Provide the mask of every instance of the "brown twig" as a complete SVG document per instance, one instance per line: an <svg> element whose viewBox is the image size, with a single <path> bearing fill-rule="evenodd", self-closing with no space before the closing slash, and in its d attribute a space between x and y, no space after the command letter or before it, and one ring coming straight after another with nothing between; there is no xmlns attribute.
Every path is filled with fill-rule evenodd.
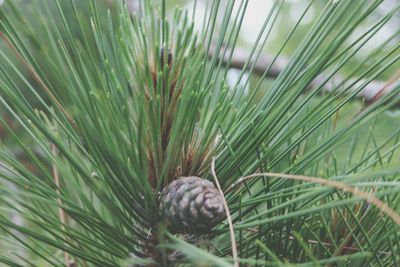
<svg viewBox="0 0 400 267"><path fill-rule="evenodd" d="M299 181L315 183L343 190L343 191L352 193L352 194L365 200L370 203L374 204L377 208L387 215L398 225L400 225L400 215L398 214L385 203L378 199L374 194L368 193L361 191L357 188L337 181L322 179L324 178L306 176L302 175L297 175L278 173L273 173L267 172L265 173L258 173L246 176L239 179L236 183L232 184L228 190L228 192L230 191L243 182L252 178L265 176L270 177L277 177L285 179L295 180Z"/></svg>
<svg viewBox="0 0 400 267"><path fill-rule="evenodd" d="M64 232L65 230L65 226L63 226L67 224L67 216L65 212L61 207L63 204L61 198L58 198L57 201L60 206L59 211L59 216L61 223L61 228ZM56 187L56 191L57 195L60 195L60 190L61 186L59 174L56 166L53 162L52 167L52 171ZM68 252L64 251L64 255L66 266L69 267L76 266L75 262L70 260L70 256ZM52 152L55 157L57 154L57 149L55 145L51 143Z"/></svg>
<svg viewBox="0 0 400 267"><path fill-rule="evenodd" d="M234 231L234 227L233 225L231 216L228 205L226 201L225 197L217 178L215 170L215 156L212 160L211 165L211 172L215 182L223 200L223 202L228 222L230 231L230 235L232 250L232 255L234 263L234 267L239 267L238 256L237 248Z"/></svg>

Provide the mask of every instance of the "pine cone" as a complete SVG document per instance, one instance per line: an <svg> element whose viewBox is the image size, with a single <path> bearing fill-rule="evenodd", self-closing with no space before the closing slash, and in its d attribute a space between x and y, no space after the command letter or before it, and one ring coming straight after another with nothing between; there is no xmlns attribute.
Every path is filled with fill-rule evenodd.
<svg viewBox="0 0 400 267"><path fill-rule="evenodd" d="M162 191L160 199L160 210L168 222L170 231L177 233L184 233L201 234L209 232L216 224L218 224L225 215L223 200L219 192L211 182L197 177L192 176L190 177L182 177L172 182Z"/></svg>

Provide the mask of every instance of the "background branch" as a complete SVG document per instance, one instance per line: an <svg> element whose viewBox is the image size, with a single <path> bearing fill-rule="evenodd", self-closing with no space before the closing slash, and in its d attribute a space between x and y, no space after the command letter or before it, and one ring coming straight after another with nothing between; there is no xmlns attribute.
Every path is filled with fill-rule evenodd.
<svg viewBox="0 0 400 267"><path fill-rule="evenodd" d="M266 78L274 79L278 77L279 75L289 63L289 58L282 56L278 57L274 62L274 56L265 53L260 55L254 65L253 74L262 76L267 69ZM367 102L376 100L376 98L388 93L400 84L399 76L398 72L390 81L374 80L370 82L365 87L358 95L358 97L363 99ZM219 58L224 66L228 66L229 68L242 69L246 66L247 61L250 56L250 52L241 48L235 48L232 58L229 58L230 52L229 50L224 56ZM345 87L350 84L354 83L357 79L356 78L350 79L346 79L337 73L323 86L323 90L327 92L331 92L336 90L338 84L344 84L340 87ZM314 87L320 84L328 78L328 74L322 73L314 79L314 80L309 86ZM211 47L209 54L209 57L214 57L216 53L215 48ZM246 67L249 71L254 62L255 61L251 61ZM366 79L361 79L354 87L367 81Z"/></svg>

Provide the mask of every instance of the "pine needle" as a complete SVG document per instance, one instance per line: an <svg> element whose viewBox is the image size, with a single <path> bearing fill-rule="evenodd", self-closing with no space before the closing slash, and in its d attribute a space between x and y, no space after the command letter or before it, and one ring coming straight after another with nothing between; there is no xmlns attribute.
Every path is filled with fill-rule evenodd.
<svg viewBox="0 0 400 267"><path fill-rule="evenodd" d="M357 188L337 181L327 180L322 178L300 175L295 175L279 173L273 173L267 172L265 173L257 173L242 177L236 183L232 184L228 190L228 192L230 191L243 182L252 179L252 178L265 176L270 177L276 177L293 180L315 183L343 190L345 192L350 192L356 196L361 198L373 204L380 210L387 215L398 225L400 225L400 216L392 209L388 205L377 198L374 194L368 193L361 191Z"/></svg>

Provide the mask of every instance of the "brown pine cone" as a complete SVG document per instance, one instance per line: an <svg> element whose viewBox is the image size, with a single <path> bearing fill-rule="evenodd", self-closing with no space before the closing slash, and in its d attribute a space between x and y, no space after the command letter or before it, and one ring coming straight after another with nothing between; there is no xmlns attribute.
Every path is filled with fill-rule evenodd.
<svg viewBox="0 0 400 267"><path fill-rule="evenodd" d="M198 177L190 176L192 177L182 177L172 182L164 188L161 194L159 203L161 213L168 222L170 230L174 233L183 233L202 234L208 232L225 217L225 212L222 197L212 182Z"/></svg>

